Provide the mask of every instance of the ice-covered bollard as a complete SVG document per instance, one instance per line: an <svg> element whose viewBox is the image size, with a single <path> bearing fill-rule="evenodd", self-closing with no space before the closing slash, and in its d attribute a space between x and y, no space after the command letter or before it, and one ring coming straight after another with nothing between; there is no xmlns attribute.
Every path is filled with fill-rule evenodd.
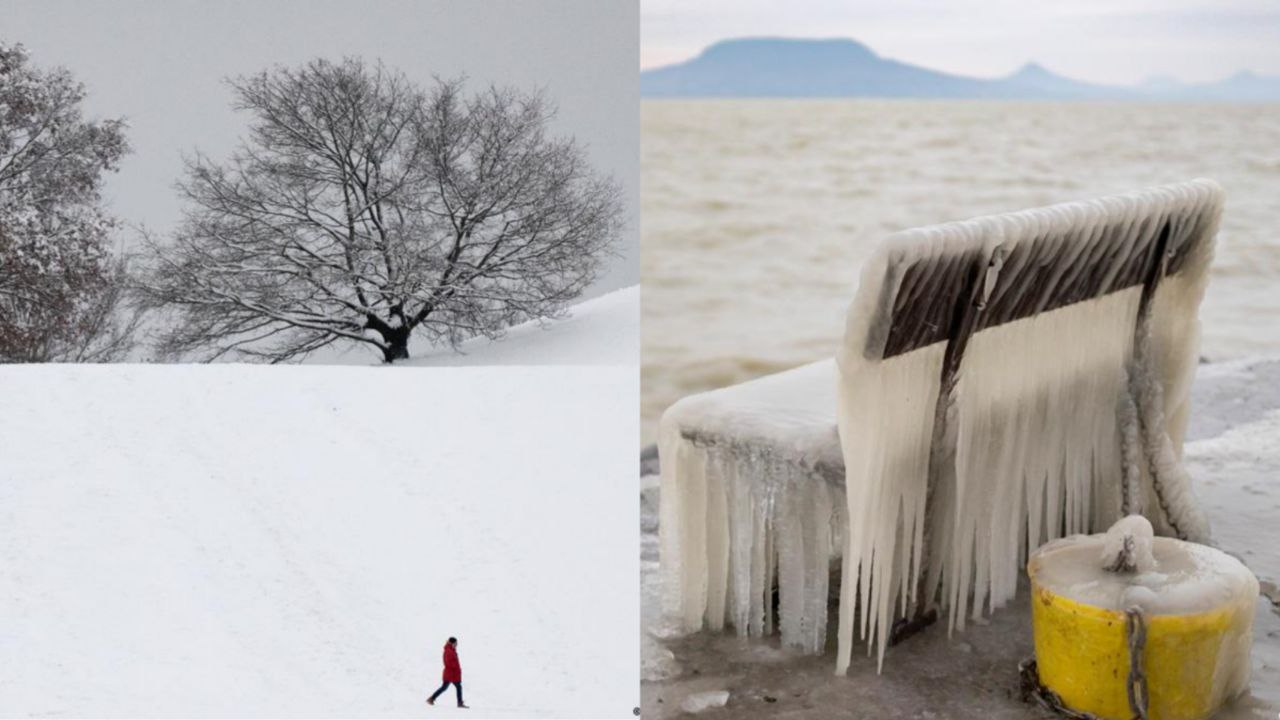
<svg viewBox="0 0 1280 720"><path fill-rule="evenodd" d="M1122 518L1105 534L1072 536L1046 544L1033 553L1027 566L1033 589L1032 612L1038 682L1070 709L1113 720L1129 720L1140 703L1151 720L1198 720L1209 717L1248 686L1253 612L1259 588L1256 577L1239 561L1214 548L1166 537L1153 537L1151 524L1140 515Z"/></svg>

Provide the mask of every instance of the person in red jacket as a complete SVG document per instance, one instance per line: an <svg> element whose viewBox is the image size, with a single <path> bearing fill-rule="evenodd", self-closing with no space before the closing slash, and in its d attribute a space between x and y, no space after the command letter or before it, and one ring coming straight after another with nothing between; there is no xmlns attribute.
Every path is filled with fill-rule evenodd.
<svg viewBox="0 0 1280 720"><path fill-rule="evenodd" d="M436 698L446 690L451 683L456 687L458 708L467 708L463 700L461 669L456 648L458 640L454 637L450 637L443 649L443 661L444 667L442 675L443 682L439 689L427 700L427 704L434 705Z"/></svg>

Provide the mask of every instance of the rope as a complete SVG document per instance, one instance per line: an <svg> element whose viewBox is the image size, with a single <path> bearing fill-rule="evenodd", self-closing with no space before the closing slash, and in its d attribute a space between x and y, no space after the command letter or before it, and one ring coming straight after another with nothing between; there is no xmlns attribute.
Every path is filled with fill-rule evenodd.
<svg viewBox="0 0 1280 720"><path fill-rule="evenodd" d="M1130 665L1125 687L1133 720L1149 720L1149 708L1148 685L1142 659L1147 635L1145 615L1141 609L1135 606L1126 610L1126 643L1129 651ZM1033 700L1043 707L1069 720L1102 720L1092 713L1075 710L1067 706L1060 696L1039 681L1036 659L1032 656L1020 662L1018 666L1022 700L1029 703Z"/></svg>
<svg viewBox="0 0 1280 720"><path fill-rule="evenodd" d="M1133 379L1134 368L1130 365L1124 372L1125 388L1122 392L1118 414L1121 440L1122 471L1121 494L1121 515L1144 514L1141 469L1143 458L1139 438L1141 422L1136 402L1137 393Z"/></svg>
<svg viewBox="0 0 1280 720"><path fill-rule="evenodd" d="M1145 461L1155 499L1168 526L1179 539L1204 543L1208 535L1208 521L1190 494L1190 478L1166 429L1164 390L1160 378L1158 353L1153 340L1153 307L1155 293L1168 268L1171 226L1167 222L1155 244L1135 319L1132 350L1124 371L1125 388L1122 392L1117 411L1121 436L1122 470L1121 503L1124 514L1145 514L1140 487L1140 462Z"/></svg>

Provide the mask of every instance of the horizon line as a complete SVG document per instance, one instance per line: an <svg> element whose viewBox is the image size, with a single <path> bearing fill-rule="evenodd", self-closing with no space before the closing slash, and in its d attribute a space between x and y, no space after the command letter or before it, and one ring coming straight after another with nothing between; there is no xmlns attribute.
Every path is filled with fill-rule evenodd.
<svg viewBox="0 0 1280 720"><path fill-rule="evenodd" d="M987 80L998 80L1010 77L1028 66L1037 66L1063 78L1090 84L1120 88L1131 88L1140 87L1155 80L1168 81L1190 87L1215 84L1245 74L1261 77L1280 77L1250 68L1241 68L1213 80L1192 81L1179 77L1172 73L1161 73L1149 75L1133 83L1119 84L1113 82L1089 80L1058 72L1039 60L1029 58L1008 72L994 75L980 75L921 63L900 57L881 54L870 44L849 35L818 36L761 34L751 35L725 36L704 45L697 50L681 59L646 66L644 62L644 45L642 40L639 72L643 73L673 67L695 60L713 46L726 42L749 40L774 40L814 42L847 41L867 48L879 58L906 63L928 70L968 78Z"/></svg>

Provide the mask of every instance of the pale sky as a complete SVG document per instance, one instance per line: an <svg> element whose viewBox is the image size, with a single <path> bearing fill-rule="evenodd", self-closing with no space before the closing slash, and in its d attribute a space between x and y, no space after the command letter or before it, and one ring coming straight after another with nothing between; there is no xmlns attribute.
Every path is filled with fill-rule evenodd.
<svg viewBox="0 0 1280 720"><path fill-rule="evenodd" d="M229 109L231 95L222 78L256 72L276 64L296 65L316 57L337 59L347 54L382 60L425 84L436 74L446 78L467 74L476 88L491 82L531 89L542 86L560 108L553 130L584 142L597 169L613 175L622 185L628 201L629 223L622 254L591 294L638 282L639 107L636 62L638 51L638 15L635 0L486 0L482 2L451 2L440 0L119 0L111 3L82 0L0 0L0 42L25 44L36 66L65 66L87 86L89 115L127 118L133 152L107 184L108 199L117 216L162 232L174 226L181 210L172 186L182 173L182 154L198 148L213 157L226 157L246 128L246 117Z"/></svg>
<svg viewBox="0 0 1280 720"><path fill-rule="evenodd" d="M715 40L743 36L851 37L865 43L882 56L951 72L983 77L1004 75L1033 60L1056 72L1079 79L1101 83L1130 84L1157 74L1192 82L1217 80L1241 70L1280 75L1280 0L794 0L643 0L641 8L641 67L650 68L688 59Z"/></svg>

